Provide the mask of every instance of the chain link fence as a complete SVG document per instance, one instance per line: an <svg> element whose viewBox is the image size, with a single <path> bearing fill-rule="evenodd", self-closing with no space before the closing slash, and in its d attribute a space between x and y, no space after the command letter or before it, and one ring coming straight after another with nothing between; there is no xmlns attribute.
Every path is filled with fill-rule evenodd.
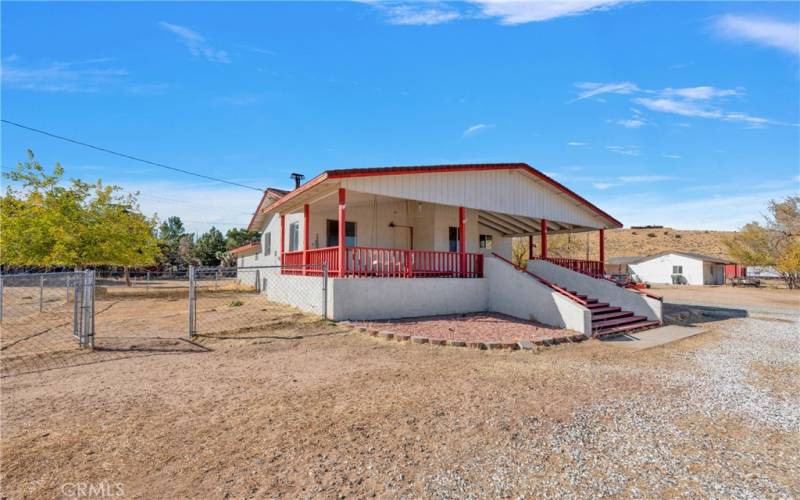
<svg viewBox="0 0 800 500"><path fill-rule="evenodd" d="M0 360L2 364L2 372L24 370L27 365L58 364L59 358L82 347L93 347L94 339L95 276L93 271L0 275Z"/></svg>
<svg viewBox="0 0 800 500"><path fill-rule="evenodd" d="M192 267L184 270L131 272L128 280L120 273L97 273L91 271L4 275L0 277L0 358L3 376L143 355L202 352L208 348L192 340L204 336L233 338L246 333L251 339L255 332L313 326L327 316L327 266L288 266L261 266L230 268Z"/></svg>
<svg viewBox="0 0 800 500"><path fill-rule="evenodd" d="M325 318L327 311L327 266L299 265L295 266L253 266L233 268L191 268L189 283L189 336L226 336L284 326L290 321L299 321L310 312ZM297 307L287 307L286 304L292 304Z"/></svg>

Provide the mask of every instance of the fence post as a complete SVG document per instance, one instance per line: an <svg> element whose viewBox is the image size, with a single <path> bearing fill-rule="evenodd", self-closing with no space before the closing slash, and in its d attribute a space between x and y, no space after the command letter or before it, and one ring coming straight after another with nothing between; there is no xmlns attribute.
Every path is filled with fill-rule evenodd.
<svg viewBox="0 0 800 500"><path fill-rule="evenodd" d="M146 293L149 293L150 275L150 271L147 271L146 274Z"/></svg>
<svg viewBox="0 0 800 500"><path fill-rule="evenodd" d="M322 313L323 319L328 319L327 309L328 279L328 266L327 262L323 262L322 269Z"/></svg>
<svg viewBox="0 0 800 500"><path fill-rule="evenodd" d="M195 334L195 301L196 297L195 282L195 267L190 264L189 271L189 300L188 323L188 330L189 338L192 339Z"/></svg>
<svg viewBox="0 0 800 500"><path fill-rule="evenodd" d="M81 309L82 309L80 343L80 347L94 347L94 271L90 270L85 270L83 277L83 291Z"/></svg>
<svg viewBox="0 0 800 500"><path fill-rule="evenodd" d="M44 275L41 275L40 278L39 302L39 311L43 313L43 297L44 279L45 279Z"/></svg>
<svg viewBox="0 0 800 500"><path fill-rule="evenodd" d="M0 276L0 323L2 323L3 317L3 299L4 293L3 278L1 274Z"/></svg>
<svg viewBox="0 0 800 500"><path fill-rule="evenodd" d="M260 269L256 269L255 274L255 288L257 293L261 293Z"/></svg>
<svg viewBox="0 0 800 500"><path fill-rule="evenodd" d="M81 316L82 309L79 302L81 297L81 285L77 278L74 284L73 311L73 335L78 341L80 346L82 347Z"/></svg>

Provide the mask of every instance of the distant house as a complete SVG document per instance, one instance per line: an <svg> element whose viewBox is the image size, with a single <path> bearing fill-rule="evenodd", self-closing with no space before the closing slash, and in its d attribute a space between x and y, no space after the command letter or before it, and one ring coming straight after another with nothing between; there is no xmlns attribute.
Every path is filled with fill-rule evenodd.
<svg viewBox="0 0 800 500"><path fill-rule="evenodd" d="M326 171L292 191L266 190L248 229L262 232L261 242L235 249L241 282L250 282L270 299L336 319L376 319L491 311L593 334L643 328L661 323L661 301L617 286L602 278L604 229L621 227L622 223L550 177L524 163L365 168ZM547 235L589 232L599 234L601 260L595 261L547 257ZM532 251L534 238L538 239L540 255L532 258L525 273L510 264L514 237L527 237ZM323 273L327 271L326 298L320 301Z"/></svg>
<svg viewBox="0 0 800 500"><path fill-rule="evenodd" d="M609 264L619 270L619 274L635 274L644 282L655 284L721 285L725 283L726 267L732 265L730 261L716 257L694 253L671 251L667 251L653 255L642 257L621 257L609 259Z"/></svg>

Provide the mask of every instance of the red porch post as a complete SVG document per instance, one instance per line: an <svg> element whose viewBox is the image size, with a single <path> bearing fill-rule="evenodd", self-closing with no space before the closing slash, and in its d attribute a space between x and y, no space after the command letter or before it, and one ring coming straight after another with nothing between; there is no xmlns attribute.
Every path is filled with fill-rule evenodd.
<svg viewBox="0 0 800 500"><path fill-rule="evenodd" d="M466 236L465 223L466 215L464 206L459 206L458 210L459 222L459 268L461 277L466 277Z"/></svg>
<svg viewBox="0 0 800 500"><path fill-rule="evenodd" d="M547 222L545 219L541 219L540 224L541 248L541 258L546 260L547 256Z"/></svg>
<svg viewBox="0 0 800 500"><path fill-rule="evenodd" d="M283 272L284 264L285 240L285 215L281 213L280 218L280 259L281 269Z"/></svg>
<svg viewBox="0 0 800 500"><path fill-rule="evenodd" d="M304 225L303 248L303 274L306 275L308 270L309 259L309 255L308 253L310 241L309 240L309 215L310 209L308 204L304 204Z"/></svg>
<svg viewBox="0 0 800 500"><path fill-rule="evenodd" d="M339 188L338 224L338 273L339 277L346 277L346 271L345 265L346 261L346 248L345 244L346 232L346 209L345 205L346 199L346 193L345 188Z"/></svg>
<svg viewBox="0 0 800 500"><path fill-rule="evenodd" d="M601 228L599 231L599 252L600 270L601 274L605 274L604 270L605 260L604 237L604 229Z"/></svg>

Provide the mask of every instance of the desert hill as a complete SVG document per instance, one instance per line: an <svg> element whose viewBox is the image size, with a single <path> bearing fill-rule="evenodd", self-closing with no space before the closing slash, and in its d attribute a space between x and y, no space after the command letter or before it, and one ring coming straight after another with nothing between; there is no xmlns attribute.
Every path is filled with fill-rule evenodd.
<svg viewBox="0 0 800 500"><path fill-rule="evenodd" d="M733 231L684 230L665 227L638 229L626 228L606 231L605 246L606 258L628 256L644 256L666 251L677 251L698 253L728 259L730 258L724 241L734 235ZM551 236L549 240L549 255L585 259L587 255L587 240L589 259L598 259L598 236L597 231L583 234ZM538 239L534 240L538 246Z"/></svg>

